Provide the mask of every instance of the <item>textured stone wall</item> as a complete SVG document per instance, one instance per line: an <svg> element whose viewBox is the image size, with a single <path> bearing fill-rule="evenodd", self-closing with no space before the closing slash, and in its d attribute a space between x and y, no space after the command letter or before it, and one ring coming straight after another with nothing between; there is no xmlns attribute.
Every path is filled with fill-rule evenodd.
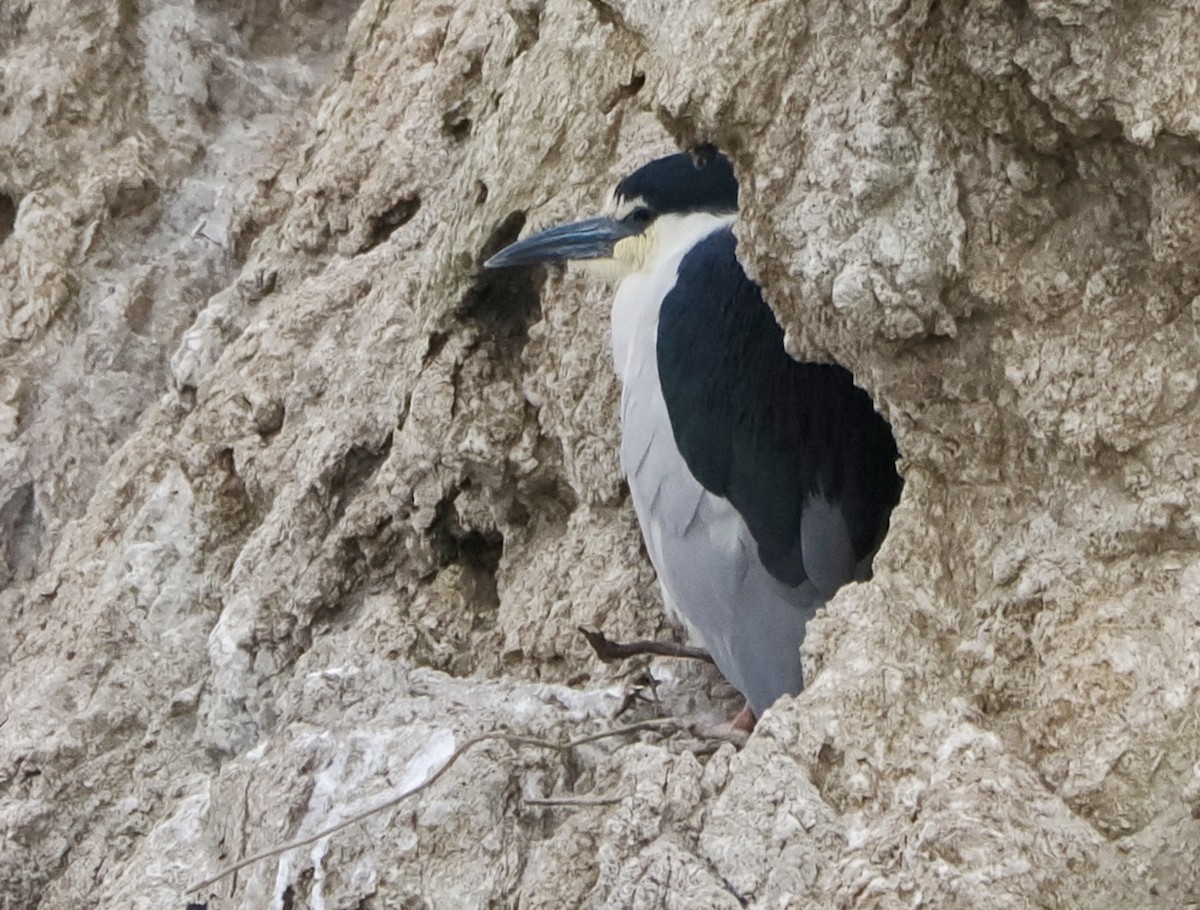
<svg viewBox="0 0 1200 910"><path fill-rule="evenodd" d="M1182 4L725 2L561 0L462 3L25 0L0 7L0 908L393 907L1183 907L1200 902L1200 523L1197 519L1200 322L1200 17ZM616 388L607 357L607 291L576 276L478 275L481 259L523 231L600 208L618 178L647 159L700 139L728 151L742 179L741 256L776 308L795 353L849 365L897 430L907 486L871 583L845 589L814 623L804 647L809 690L768 713L744 750L663 732L596 742L565 754L493 741L475 748L431 788L386 813L185 896L185 888L240 857L322 828L406 791L468 738L494 729L565 739L664 713L713 722L739 704L711 670L665 662L603 666L574 630L589 623L620 637L668 634L616 465Z"/></svg>

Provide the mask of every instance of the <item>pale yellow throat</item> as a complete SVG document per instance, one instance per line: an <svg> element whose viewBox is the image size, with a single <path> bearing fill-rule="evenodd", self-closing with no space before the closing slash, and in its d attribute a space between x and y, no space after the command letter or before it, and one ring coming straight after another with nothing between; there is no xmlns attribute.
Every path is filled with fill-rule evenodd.
<svg viewBox="0 0 1200 910"><path fill-rule="evenodd" d="M643 233L617 241L611 258L580 261L576 263L589 273L607 280L618 281L632 274L653 270L655 263L696 242L706 234L724 225L733 224L736 215L719 215L708 213L691 213L686 215L663 214L653 221Z"/></svg>

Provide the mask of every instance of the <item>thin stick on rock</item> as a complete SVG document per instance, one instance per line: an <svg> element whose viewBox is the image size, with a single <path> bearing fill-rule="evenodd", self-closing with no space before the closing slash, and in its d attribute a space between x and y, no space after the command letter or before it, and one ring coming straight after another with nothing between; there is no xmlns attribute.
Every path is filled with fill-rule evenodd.
<svg viewBox="0 0 1200 910"><path fill-rule="evenodd" d="M523 801L526 805L552 807L565 806L578 807L601 806L614 805L619 803L626 797L617 795L602 797L558 797L536 798L524 798Z"/></svg>
<svg viewBox="0 0 1200 910"><path fill-rule="evenodd" d="M680 729L686 729L683 724L672 718L660 718L640 722L563 742L558 742L499 731L494 731L471 738L461 745L439 769L419 785L393 798L309 836L264 850L245 858L187 889L186 894L195 893L258 861L276 856L293 849L307 846L389 809L430 787L446 773L464 754L475 746L488 741L503 741L515 746L527 746L558 751L567 751L598 740L673 726ZM606 805L602 800L586 803L576 800L579 805ZM539 802L546 805L570 803L555 803L548 800ZM617 797L607 798L619 802Z"/></svg>
<svg viewBox="0 0 1200 910"><path fill-rule="evenodd" d="M597 629L579 626L578 631L582 633L600 660L610 662L642 654L699 660L710 663L714 663L712 656L704 649L674 643L651 640L640 640L622 643L613 641Z"/></svg>

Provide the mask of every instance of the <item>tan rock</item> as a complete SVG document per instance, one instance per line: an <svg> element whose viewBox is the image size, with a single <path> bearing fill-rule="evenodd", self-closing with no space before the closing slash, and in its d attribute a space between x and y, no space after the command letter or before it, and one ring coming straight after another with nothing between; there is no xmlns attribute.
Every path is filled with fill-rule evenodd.
<svg viewBox="0 0 1200 910"><path fill-rule="evenodd" d="M1185 907L1198 902L1200 724L1197 363L1200 286L1195 14L1182 5L982 4L602 2L140 4L50 0L0 10L0 638L0 907L429 907ZM701 139L729 152L742 178L741 257L781 317L792 352L849 365L897 430L907 486L871 583L846 589L816 619L804 647L809 689L768 713L743 751L661 731L601 741L563 753L491 740L414 798L316 844L258 863L190 898L185 888L242 856L314 832L411 788L468 738L496 729L564 740L665 711L711 722L739 705L711 670L668 663L606 668L587 653L575 626L596 623L618 637L667 632L616 466L615 388L606 347L607 292L577 277L477 274L482 258L523 231L601 207L616 180L645 159Z"/></svg>

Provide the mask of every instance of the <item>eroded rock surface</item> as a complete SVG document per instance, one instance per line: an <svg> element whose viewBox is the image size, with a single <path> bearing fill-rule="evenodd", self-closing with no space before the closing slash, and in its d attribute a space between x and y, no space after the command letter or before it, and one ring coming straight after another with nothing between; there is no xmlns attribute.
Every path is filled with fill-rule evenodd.
<svg viewBox="0 0 1200 910"><path fill-rule="evenodd" d="M1200 902L1200 524L1197 520L1200 213L1195 12L1181 5L597 2L43 2L0 10L0 766L0 907L271 907L1183 907ZM764 287L798 356L833 357L852 368L898 432L907 486L871 583L845 589L814 623L804 647L809 690L771 710L743 751L661 731L605 740L564 753L489 741L415 798L317 844L257 863L193 896L185 888L242 856L319 830L412 787L468 738L496 729L562 740L663 713L718 720L738 704L710 670L669 664L605 667L590 656L575 626L598 625L617 637L668 633L616 465L616 389L607 354L607 291L574 276L477 273L480 261L522 231L599 208L618 178L646 159L700 139L728 151L742 178L741 258Z"/></svg>

